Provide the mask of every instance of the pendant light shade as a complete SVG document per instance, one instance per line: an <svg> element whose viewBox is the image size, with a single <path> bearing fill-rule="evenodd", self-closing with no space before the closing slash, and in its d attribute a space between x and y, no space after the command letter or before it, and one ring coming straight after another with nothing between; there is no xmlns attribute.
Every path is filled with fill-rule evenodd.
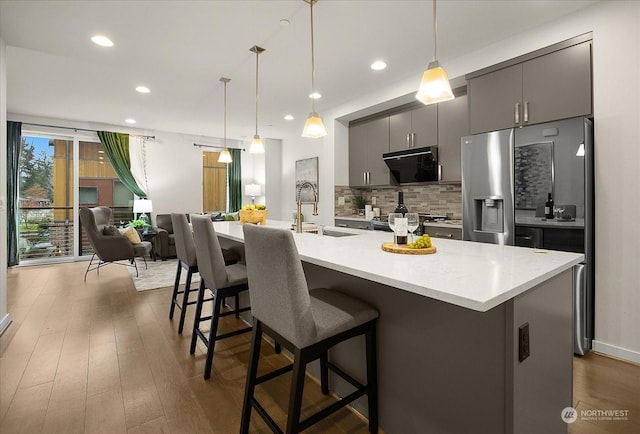
<svg viewBox="0 0 640 434"><path fill-rule="evenodd" d="M312 111L307 119L302 133L302 137L317 138L325 136L327 133L321 117L317 114L315 107L315 99L312 98ZM303 0L310 5L311 39L311 78L312 90L311 94L315 94L315 73L314 50L313 14L313 5L319 0Z"/></svg>
<svg viewBox="0 0 640 434"><path fill-rule="evenodd" d="M424 73L416 97L421 102L426 105L437 103L454 99L454 97L446 71L442 68L436 59L437 47L437 27L436 0L433 0L433 29L434 51L433 60L429 64L427 69Z"/></svg>
<svg viewBox="0 0 640 434"><path fill-rule="evenodd" d="M224 83L224 149L220 152L218 160L219 163L223 163L227 164L232 163L231 155L227 147L227 133L226 129L227 125L227 83L232 80L221 76L220 81Z"/></svg>
<svg viewBox="0 0 640 434"><path fill-rule="evenodd" d="M255 100L256 107L255 126L255 134L253 138L249 149L249 153L256 154L260 154L265 152L264 144L258 133L258 90L259 56L265 49L256 45L249 49L252 52L256 54L256 77Z"/></svg>

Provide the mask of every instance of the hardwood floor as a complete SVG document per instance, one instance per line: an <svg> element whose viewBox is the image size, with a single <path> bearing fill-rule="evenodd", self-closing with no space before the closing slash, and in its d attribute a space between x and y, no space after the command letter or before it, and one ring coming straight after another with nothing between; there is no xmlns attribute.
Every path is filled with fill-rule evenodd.
<svg viewBox="0 0 640 434"><path fill-rule="evenodd" d="M0 338L0 432L4 434L21 433L238 433L249 346L249 333L217 343L211 380L203 381L204 347L199 344L195 357L189 355L190 332L186 326L183 336L177 334L177 314L173 322L168 319L170 288L136 293L125 267L110 266L102 270L99 277L93 272L84 284L82 278L86 263L65 264L11 269L8 273L8 303L13 323ZM568 426L570 433L640 433L640 366L589 353L586 357L574 359L574 407L578 410L629 410L627 420L611 420L580 418ZM259 398L282 425L286 416L289 375L258 388ZM367 433L367 423L346 408L307 431L313 433ZM321 394L315 380L307 379L304 414L309 414L333 399ZM274 353L271 346L264 344L260 370L270 370L288 363L288 358ZM251 432L271 432L254 412ZM220 324L229 330L238 324L231 315ZM192 323L192 307L186 323Z"/></svg>

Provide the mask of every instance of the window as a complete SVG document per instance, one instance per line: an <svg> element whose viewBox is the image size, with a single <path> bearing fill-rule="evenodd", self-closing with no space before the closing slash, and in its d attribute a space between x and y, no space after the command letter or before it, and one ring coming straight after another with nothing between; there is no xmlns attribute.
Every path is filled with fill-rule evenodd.
<svg viewBox="0 0 640 434"><path fill-rule="evenodd" d="M226 211L227 207L227 164L223 163L218 163L219 152L211 152L203 151L203 210L205 213Z"/></svg>
<svg viewBox="0 0 640 434"><path fill-rule="evenodd" d="M79 189L79 203L82 207L82 205L94 205L98 204L98 187L85 187L81 186Z"/></svg>

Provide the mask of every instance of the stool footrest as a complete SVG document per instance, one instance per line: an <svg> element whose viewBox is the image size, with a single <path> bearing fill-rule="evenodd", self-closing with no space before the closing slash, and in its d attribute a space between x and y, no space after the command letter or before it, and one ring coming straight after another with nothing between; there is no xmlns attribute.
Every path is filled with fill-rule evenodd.
<svg viewBox="0 0 640 434"><path fill-rule="evenodd" d="M286 366L278 369L256 378L255 383L257 385L277 377L281 375L291 371L293 368L293 364L290 364Z"/></svg>
<svg viewBox="0 0 640 434"><path fill-rule="evenodd" d="M234 336L251 331L253 329L250 327L246 327L248 328L239 329L225 334L217 335L215 338L216 341L230 337Z"/></svg>
<svg viewBox="0 0 640 434"><path fill-rule="evenodd" d="M319 421L323 419L333 413L349 404L360 397L365 395L365 390L360 389L343 398L323 409L312 415L306 419L300 422L299 427L299 431L303 431Z"/></svg>
<svg viewBox="0 0 640 434"><path fill-rule="evenodd" d="M328 361L326 363L328 368L334 372L346 381L358 389L363 389L367 387L352 377L344 371L332 363Z"/></svg>
<svg viewBox="0 0 640 434"><path fill-rule="evenodd" d="M253 396L251 399L251 404L261 416L274 433L283 434L282 430L271 417L257 400Z"/></svg>

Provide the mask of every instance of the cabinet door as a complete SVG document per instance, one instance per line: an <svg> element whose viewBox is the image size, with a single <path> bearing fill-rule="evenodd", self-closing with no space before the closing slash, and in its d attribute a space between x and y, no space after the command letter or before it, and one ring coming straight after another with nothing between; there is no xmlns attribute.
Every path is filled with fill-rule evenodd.
<svg viewBox="0 0 640 434"><path fill-rule="evenodd" d="M368 141L367 148L367 166L369 173L369 185L390 185L390 175L388 167L382 158L382 155L389 152L389 130L389 117L386 117L374 120L367 123L367 137Z"/></svg>
<svg viewBox="0 0 640 434"><path fill-rule="evenodd" d="M473 134L509 128L516 125L515 118L516 104L520 104L522 100L522 65L518 64L468 80L469 111L470 119L470 132Z"/></svg>
<svg viewBox="0 0 640 434"><path fill-rule="evenodd" d="M523 116L523 123L530 124L545 122L592 114L591 75L591 42L585 42L523 63L523 101L528 117L528 122L526 122L527 116Z"/></svg>
<svg viewBox="0 0 640 434"><path fill-rule="evenodd" d="M389 116L389 144L390 152L405 150L409 148L409 140L408 136L412 131L412 118L411 111L405 111Z"/></svg>
<svg viewBox="0 0 640 434"><path fill-rule="evenodd" d="M430 146L434 146L438 144L438 113L437 104L430 104L432 105L422 106L411 111L412 119L413 146L416 148Z"/></svg>
<svg viewBox="0 0 640 434"><path fill-rule="evenodd" d="M367 185L365 183L365 173L367 170L367 123L349 126L349 185L355 187Z"/></svg>
<svg viewBox="0 0 640 434"><path fill-rule="evenodd" d="M444 102L438 104L438 153L439 163L442 167L442 177L441 181L448 182L461 182L461 138L469 135L468 99L467 95L462 95L451 101Z"/></svg>

